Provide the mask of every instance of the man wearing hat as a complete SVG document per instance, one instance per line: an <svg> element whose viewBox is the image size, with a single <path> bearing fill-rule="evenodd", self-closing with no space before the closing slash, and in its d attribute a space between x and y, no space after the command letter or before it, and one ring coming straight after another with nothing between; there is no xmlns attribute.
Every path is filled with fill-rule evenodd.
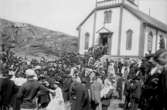
<svg viewBox="0 0 167 110"><path fill-rule="evenodd" d="M23 84L19 91L17 98L18 96L18 98L21 102L21 110L35 110L36 106L37 108L36 99L37 93L42 90L46 91L50 91L48 89L43 86L38 82L36 82L38 81L33 78L36 77L36 74L34 70L30 69L27 69L25 73L27 78L27 82Z"/></svg>
<svg viewBox="0 0 167 110"><path fill-rule="evenodd" d="M167 60L167 50L163 49L161 49L156 52L156 53L151 55L151 56L145 58L149 61L149 62L151 66L147 66L147 67L151 68L147 70L148 76L148 77L145 82L143 91L142 92L141 109L144 110L167 110L167 81L167 73L166 75L167 69L166 70ZM146 103L148 104L142 104L145 101L143 100L147 100Z"/></svg>
<svg viewBox="0 0 167 110"><path fill-rule="evenodd" d="M161 101L160 103L164 104L162 105L164 110L167 110L167 50L165 49L161 49L157 51L154 56L154 60L158 63L157 66L158 64L157 68L158 67L156 72L161 73L160 76L160 84L161 88L160 91Z"/></svg>
<svg viewBox="0 0 167 110"><path fill-rule="evenodd" d="M82 84L80 78L73 78L73 81L70 88L70 98L71 106L71 110L84 110L86 105L86 101L87 97L86 98L87 94L86 91L86 87Z"/></svg>
<svg viewBox="0 0 167 110"><path fill-rule="evenodd" d="M123 84L123 80L122 73L120 73L118 74L117 83L116 89L117 91L119 96L118 99L122 100L122 96Z"/></svg>

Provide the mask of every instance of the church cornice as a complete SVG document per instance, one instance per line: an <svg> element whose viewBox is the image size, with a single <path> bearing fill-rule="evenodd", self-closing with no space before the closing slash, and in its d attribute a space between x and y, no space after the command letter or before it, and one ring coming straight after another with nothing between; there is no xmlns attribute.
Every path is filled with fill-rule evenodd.
<svg viewBox="0 0 167 110"><path fill-rule="evenodd" d="M126 1L128 1L137 7L139 6L133 2L134 1L128 0Z"/></svg>
<svg viewBox="0 0 167 110"><path fill-rule="evenodd" d="M156 19L150 16L139 10L133 8L125 4L123 4L123 8L130 12L131 13L136 17L143 22L143 24L154 28L162 31L163 32L167 33L167 25Z"/></svg>
<svg viewBox="0 0 167 110"><path fill-rule="evenodd" d="M96 33L101 33L102 30L104 30L108 33L113 33L111 31L104 26L102 27L98 30L97 31Z"/></svg>
<svg viewBox="0 0 167 110"><path fill-rule="evenodd" d="M119 7L124 4L122 3L117 3L119 4L105 6L97 7L92 10L85 19L81 22L77 28L78 31L79 29L87 20L92 14L94 14L95 11L97 11L106 9Z"/></svg>
<svg viewBox="0 0 167 110"><path fill-rule="evenodd" d="M145 24L146 24L157 29L162 31L166 33L167 33L167 25L166 25L160 21L159 21L156 19L144 13L139 10L133 8L123 3L119 3L117 4L104 6L98 7L92 10L90 14L89 12L89 15L81 22L77 28L78 31L79 29L89 18L92 14L94 14L95 11L103 10L113 8L124 6L122 7L127 10L135 16Z"/></svg>

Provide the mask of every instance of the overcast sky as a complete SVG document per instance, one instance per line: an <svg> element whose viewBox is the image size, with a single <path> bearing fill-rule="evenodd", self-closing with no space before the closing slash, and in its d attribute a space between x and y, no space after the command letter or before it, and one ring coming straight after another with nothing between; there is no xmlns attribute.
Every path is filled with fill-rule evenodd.
<svg viewBox="0 0 167 110"><path fill-rule="evenodd" d="M54 30L55 30L67 33L73 35L77 35L76 27L88 14L94 7L95 5L95 0L0 0L0 16L1 18L5 18L9 20L15 21L28 23L40 26ZM150 7L151 13L151 15L167 23L167 0L141 0L141 9L148 13Z"/></svg>

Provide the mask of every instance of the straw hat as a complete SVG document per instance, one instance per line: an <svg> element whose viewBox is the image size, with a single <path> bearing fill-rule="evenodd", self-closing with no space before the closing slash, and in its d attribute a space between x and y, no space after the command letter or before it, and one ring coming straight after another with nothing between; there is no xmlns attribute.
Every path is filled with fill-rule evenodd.
<svg viewBox="0 0 167 110"><path fill-rule="evenodd" d="M40 70L41 68L42 67L38 65L33 69L36 70Z"/></svg>
<svg viewBox="0 0 167 110"><path fill-rule="evenodd" d="M26 76L29 77L33 77L37 76L34 70L30 69L27 69L25 72Z"/></svg>

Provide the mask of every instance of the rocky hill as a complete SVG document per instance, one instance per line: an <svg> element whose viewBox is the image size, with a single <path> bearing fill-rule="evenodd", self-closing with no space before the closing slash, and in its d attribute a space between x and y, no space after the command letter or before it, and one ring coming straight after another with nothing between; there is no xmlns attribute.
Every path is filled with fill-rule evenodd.
<svg viewBox="0 0 167 110"><path fill-rule="evenodd" d="M78 50L78 39L77 37L68 35L64 33L50 30L32 25L24 23L20 23L8 21L9 20L0 19L0 45L3 44L4 44L12 49L17 55L21 56L40 57L49 57L49 58L60 55L63 51L72 51L77 52Z"/></svg>

